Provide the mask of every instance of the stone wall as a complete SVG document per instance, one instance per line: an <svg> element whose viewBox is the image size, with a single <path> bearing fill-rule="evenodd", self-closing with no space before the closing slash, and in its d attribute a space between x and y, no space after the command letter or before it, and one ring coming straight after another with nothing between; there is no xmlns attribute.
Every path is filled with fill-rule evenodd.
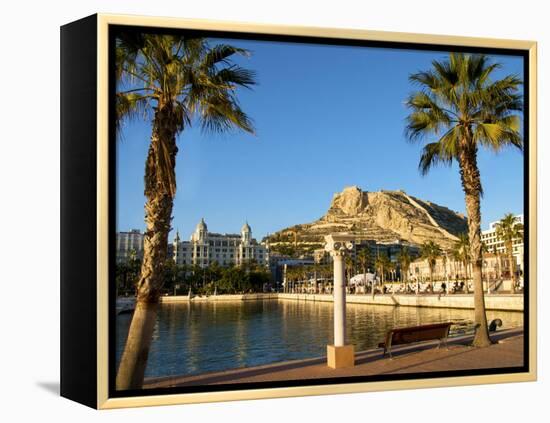
<svg viewBox="0 0 550 423"><path fill-rule="evenodd" d="M473 295L450 295L446 296L430 295L376 295L373 301L371 294L365 295L347 295L346 298L347 303L360 304L370 304L394 306L403 306L422 307L445 308L474 309L474 300ZM524 307L524 299L523 295L497 295L485 295L486 310L517 311L523 311ZM277 298L281 299L311 301L317 301L332 302L332 295L322 294L289 294L279 293Z"/></svg>
<svg viewBox="0 0 550 423"><path fill-rule="evenodd" d="M346 297L347 303L360 304L370 304L394 306L449 308L474 309L473 295L418 295L376 295L373 301L371 295L348 295ZM326 294L302 294L270 293L260 294L196 296L190 300L187 296L169 296L161 297L161 303L166 303L216 301L241 301L278 299L283 300L313 301L328 302L334 301L332 295ZM514 295L485 295L486 310L517 311L524 311L524 296L520 294Z"/></svg>
<svg viewBox="0 0 550 423"><path fill-rule="evenodd" d="M260 293L256 294L247 294L225 295L196 296L195 296L190 300L187 295L181 296L165 296L161 297L160 302L163 303L171 303L186 302L190 301L194 302L209 301L239 301L258 300L277 299L279 294L275 293Z"/></svg>

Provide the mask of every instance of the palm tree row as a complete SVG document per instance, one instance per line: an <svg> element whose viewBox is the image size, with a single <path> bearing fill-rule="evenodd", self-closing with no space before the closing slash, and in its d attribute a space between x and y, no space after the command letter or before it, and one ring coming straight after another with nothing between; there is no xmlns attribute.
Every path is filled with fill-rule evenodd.
<svg viewBox="0 0 550 423"><path fill-rule="evenodd" d="M431 290L434 291L434 283L433 274L434 270L437 260L442 254L442 250L440 246L431 240L424 243L421 248L421 257L427 261L429 268L431 286Z"/></svg>
<svg viewBox="0 0 550 423"><path fill-rule="evenodd" d="M517 278L513 247L513 243L517 240L523 240L524 225L518 222L513 214L509 213L496 224L496 234L497 238L503 241L508 258L509 268L512 281L511 286L512 293L515 291L517 284Z"/></svg>
<svg viewBox="0 0 550 423"><path fill-rule="evenodd" d="M285 276L286 283L285 292L307 292L313 287L315 292L324 292L328 284L332 284L333 270L330 264L321 265L317 264L312 265L292 266L286 267Z"/></svg>

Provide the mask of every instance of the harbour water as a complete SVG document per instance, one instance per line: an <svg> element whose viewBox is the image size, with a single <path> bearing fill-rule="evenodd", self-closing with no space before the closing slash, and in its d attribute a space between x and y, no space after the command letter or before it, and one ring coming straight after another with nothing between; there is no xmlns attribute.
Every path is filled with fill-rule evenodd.
<svg viewBox="0 0 550 423"><path fill-rule="evenodd" d="M332 342L333 328L332 311L334 306L330 303L285 300L260 300L256 301L177 303L160 305L157 323L155 328L145 377L199 374L207 372L254 366L283 361L316 357L326 355L326 345ZM394 327L411 326L445 321L472 322L474 315L473 310L434 308L398 307L357 304L347 304L347 341L355 345L356 352L372 348L382 341L386 331ZM116 350L117 365L125 343L131 314L117 315L116 334L117 339ZM503 328L523 326L523 312L487 311L488 320L499 317L503 321ZM457 333L458 326L452 332Z"/></svg>

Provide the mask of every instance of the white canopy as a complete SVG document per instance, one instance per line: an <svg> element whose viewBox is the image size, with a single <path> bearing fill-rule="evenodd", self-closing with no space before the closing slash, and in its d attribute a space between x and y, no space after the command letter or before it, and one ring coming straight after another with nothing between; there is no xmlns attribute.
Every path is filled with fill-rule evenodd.
<svg viewBox="0 0 550 423"><path fill-rule="evenodd" d="M365 275L366 277L366 283L369 284L373 282L373 281L377 283L378 282L378 278L372 273L368 273L364 274L363 273L353 276L350 280L350 284L353 285L364 285L365 283Z"/></svg>

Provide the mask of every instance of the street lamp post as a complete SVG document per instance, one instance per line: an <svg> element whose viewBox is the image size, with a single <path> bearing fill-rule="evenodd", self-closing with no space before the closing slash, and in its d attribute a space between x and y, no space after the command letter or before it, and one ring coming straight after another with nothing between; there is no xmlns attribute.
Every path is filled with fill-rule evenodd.
<svg viewBox="0 0 550 423"><path fill-rule="evenodd" d="M333 286L334 326L334 345L327 345L327 365L332 368L350 367L354 365L354 345L345 345L346 317L346 295L345 272L345 257L348 251L352 249L354 237L348 234L333 234L325 236L325 250L329 252L333 259L334 280Z"/></svg>

